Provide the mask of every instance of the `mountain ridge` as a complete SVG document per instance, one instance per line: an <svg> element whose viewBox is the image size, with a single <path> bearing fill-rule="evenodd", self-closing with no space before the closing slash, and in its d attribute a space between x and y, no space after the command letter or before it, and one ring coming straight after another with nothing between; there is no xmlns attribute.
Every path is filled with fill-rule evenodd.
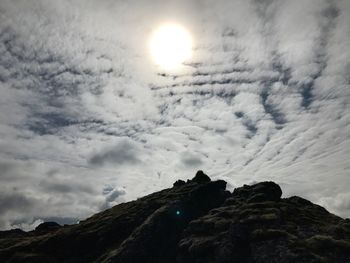
<svg viewBox="0 0 350 263"><path fill-rule="evenodd" d="M198 171L195 177L187 182L180 180L176 181L172 188L162 190L130 202L120 204L92 216L75 225L61 226L52 222L47 222L40 225L33 231L29 232L14 230L0 232L0 262L99 262L200 263L213 262L221 263L238 262L242 263L293 262L350 262L350 220L341 218L330 213L322 207L300 197L281 198L282 188L273 182L263 182L252 185L245 185L235 189L232 193L226 190L226 182L222 180L212 181L203 171Z"/></svg>

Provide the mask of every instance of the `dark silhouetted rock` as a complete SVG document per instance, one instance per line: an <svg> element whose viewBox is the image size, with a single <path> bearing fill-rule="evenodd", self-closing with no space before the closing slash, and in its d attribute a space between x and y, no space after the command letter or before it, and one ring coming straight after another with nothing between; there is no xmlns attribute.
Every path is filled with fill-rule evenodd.
<svg viewBox="0 0 350 263"><path fill-rule="evenodd" d="M181 186L186 184L186 182L182 180L178 180L172 185L175 187Z"/></svg>
<svg viewBox="0 0 350 263"><path fill-rule="evenodd" d="M28 235L27 232L26 232L22 230L17 228L18 229L14 229L5 231L0 231L0 239L3 238L19 238L24 237Z"/></svg>
<svg viewBox="0 0 350 263"><path fill-rule="evenodd" d="M273 182L262 182L252 185L245 185L242 187L234 189L233 196L236 197L246 199L244 200L248 202L271 201L277 201L281 199L282 193L280 186Z"/></svg>
<svg viewBox="0 0 350 263"><path fill-rule="evenodd" d="M54 222L44 222L42 223L36 227L34 231L37 233L45 233L57 230L58 229L61 227L58 223Z"/></svg>
<svg viewBox="0 0 350 263"><path fill-rule="evenodd" d="M27 233L19 231L9 233L8 231L0 232L0 262L121 262L136 263L140 262L155 263L306 263L339 263L350 262L350 220L341 218L329 213L324 208L299 197L281 198L282 191L278 185L272 182L264 182L253 185L236 188L233 193L226 191L226 181L212 181L200 170L194 178L186 183L180 180L175 183L173 188L163 190L131 202L121 204L97 214L75 225L67 226L59 226L54 223L44 223L35 230Z"/></svg>
<svg viewBox="0 0 350 263"><path fill-rule="evenodd" d="M206 183L211 181L211 180L208 175L207 175L201 170L199 170L196 174L194 178L191 180L192 182L201 183Z"/></svg>

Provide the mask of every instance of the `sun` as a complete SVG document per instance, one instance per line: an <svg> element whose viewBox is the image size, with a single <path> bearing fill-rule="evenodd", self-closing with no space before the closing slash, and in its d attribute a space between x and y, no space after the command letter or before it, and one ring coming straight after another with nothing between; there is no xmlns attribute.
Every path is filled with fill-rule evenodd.
<svg viewBox="0 0 350 263"><path fill-rule="evenodd" d="M152 56L154 63L164 70L175 70L179 68L182 64L192 56L192 38L189 32L185 28L178 24L172 23L167 23L169 24L164 24L159 27L152 33L149 44L151 56Z"/></svg>

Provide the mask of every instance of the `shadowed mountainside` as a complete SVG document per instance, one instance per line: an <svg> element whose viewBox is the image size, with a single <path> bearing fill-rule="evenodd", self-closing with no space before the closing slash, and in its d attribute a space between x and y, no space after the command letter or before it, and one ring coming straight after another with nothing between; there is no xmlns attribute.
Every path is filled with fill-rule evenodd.
<svg viewBox="0 0 350 263"><path fill-rule="evenodd" d="M226 190L226 182L221 180L213 181L200 170L192 180L175 182L172 188L163 190L133 201L121 204L97 214L75 225L61 226L52 222L47 222L40 225L33 231L25 232L18 229L0 232L0 262L123 262L134 263L138 262L155 263L254 263L293 262L303 263L350 262L350 220L341 218L327 212L324 208L299 197L281 198L282 192L279 186L272 182L264 182L249 186L238 187L231 193Z"/></svg>

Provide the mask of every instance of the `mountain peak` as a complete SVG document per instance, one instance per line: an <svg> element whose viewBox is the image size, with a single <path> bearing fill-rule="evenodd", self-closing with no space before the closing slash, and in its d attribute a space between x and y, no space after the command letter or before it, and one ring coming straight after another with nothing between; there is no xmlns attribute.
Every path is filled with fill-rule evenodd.
<svg viewBox="0 0 350 263"><path fill-rule="evenodd" d="M154 193L134 201L123 203L97 214L75 225L59 226L51 222L45 224L38 230L27 232L10 230L0 233L0 262L143 262L156 263L229 262L251 263L278 262L350 262L350 220L341 218L331 214L321 207L299 197L281 198L282 192L280 186L273 182L263 182L252 185L245 185L235 189L232 194L226 190L226 182L222 180L213 181L202 171L198 171L194 178L186 182L181 180L174 183L174 187Z"/></svg>

